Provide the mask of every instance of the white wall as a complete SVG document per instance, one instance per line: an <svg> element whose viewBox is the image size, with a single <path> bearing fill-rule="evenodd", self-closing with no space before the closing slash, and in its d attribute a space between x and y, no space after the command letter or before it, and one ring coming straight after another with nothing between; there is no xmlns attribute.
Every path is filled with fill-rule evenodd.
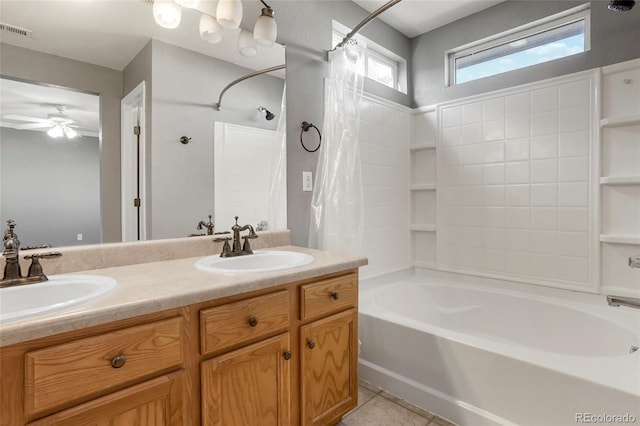
<svg viewBox="0 0 640 426"><path fill-rule="evenodd" d="M640 58L620 64L445 103L438 106L438 124L432 123L433 113L418 112L414 124L429 133L433 127L437 130L437 150L415 150L416 146L429 141L414 137L412 154L428 155L421 161L413 161L412 166L437 168L437 250L434 241L414 238L414 266L425 266L437 269L585 291L640 297L640 270L628 267L628 257L640 254L640 87ZM414 200L412 224L431 224L429 201L417 209ZM437 167L424 159L437 151ZM418 180L430 179L428 172Z"/></svg>
<svg viewBox="0 0 640 426"><path fill-rule="evenodd" d="M438 225L437 240L439 269L490 276L538 284L594 291L597 287L597 268L590 267L598 261L595 214L598 206L591 195L598 184L597 171L592 168L592 143L597 136L593 129L597 74L588 72L501 91L440 105L440 142L438 146Z"/></svg>
<svg viewBox="0 0 640 426"><path fill-rule="evenodd" d="M410 267L409 202L409 145L411 113L409 109L365 95L362 104L359 139L364 191L365 221L364 226L363 255L368 257L369 265L360 269L364 277L400 269Z"/></svg>

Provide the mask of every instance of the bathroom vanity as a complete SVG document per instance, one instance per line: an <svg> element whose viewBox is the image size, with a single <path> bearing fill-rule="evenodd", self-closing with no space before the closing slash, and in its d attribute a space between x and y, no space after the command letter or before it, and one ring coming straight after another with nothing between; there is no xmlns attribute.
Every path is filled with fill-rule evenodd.
<svg viewBox="0 0 640 426"><path fill-rule="evenodd" d="M367 259L287 246L286 250L299 250L314 256L312 264L286 271L248 274L218 274L196 270L193 265L197 257L97 269L90 272L118 279L119 288L104 299L79 307L3 324L1 330L0 367L1 425L76 425L80 424L139 425L333 425L357 403L357 328L358 266L365 265Z"/></svg>

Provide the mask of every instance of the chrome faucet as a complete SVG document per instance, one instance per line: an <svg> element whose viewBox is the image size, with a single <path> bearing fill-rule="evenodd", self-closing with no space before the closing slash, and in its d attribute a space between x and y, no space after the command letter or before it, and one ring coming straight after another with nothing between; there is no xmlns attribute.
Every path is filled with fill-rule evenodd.
<svg viewBox="0 0 640 426"><path fill-rule="evenodd" d="M60 257L62 253L56 252L52 252L28 255L24 257L32 262L29 268L27 276L23 277L19 261L20 242L17 235L14 230L16 222L10 218L7 222L8 227L5 232L3 239L3 256L6 260L3 277L0 281L0 288L46 281L49 280L43 272L42 267L39 261L41 258L46 259Z"/></svg>
<svg viewBox="0 0 640 426"><path fill-rule="evenodd" d="M207 230L207 235L213 235L214 233L214 225L212 222L212 215L208 215L208 222L205 222L201 220L197 225L197 230L201 230L204 228L208 229Z"/></svg>
<svg viewBox="0 0 640 426"><path fill-rule="evenodd" d="M635 308L640 310L640 298L625 297L608 295L606 298L609 306L618 307L623 306Z"/></svg>
<svg viewBox="0 0 640 426"><path fill-rule="evenodd" d="M235 216L236 223L232 226L233 238L232 247L229 243L232 237L217 238L212 241L217 242L224 242L223 248L220 257L230 257L254 254L250 246L249 240L258 238L252 226L248 224L243 226L238 225L238 216ZM249 230L249 235L241 236L240 232ZM240 241L241 237L244 241L242 245Z"/></svg>

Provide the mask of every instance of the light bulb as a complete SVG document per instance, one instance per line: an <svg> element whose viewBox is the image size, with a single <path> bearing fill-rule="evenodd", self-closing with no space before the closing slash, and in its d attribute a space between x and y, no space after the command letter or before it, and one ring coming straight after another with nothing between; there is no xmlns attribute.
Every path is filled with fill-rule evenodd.
<svg viewBox="0 0 640 426"><path fill-rule="evenodd" d="M78 136L78 133L73 129L67 126L64 126L63 131L64 129L64 133L68 139L72 139Z"/></svg>
<svg viewBox="0 0 640 426"><path fill-rule="evenodd" d="M183 7L190 8L194 8L198 5L199 1L200 0L175 0L175 2L179 5Z"/></svg>
<svg viewBox="0 0 640 426"><path fill-rule="evenodd" d="M262 8L262 13L257 20L254 29L253 35L257 43L263 46L272 46L275 42L277 35L277 26L274 18L273 17L273 10L270 8Z"/></svg>
<svg viewBox="0 0 640 426"><path fill-rule="evenodd" d="M199 23L199 30L201 38L205 41L212 44L217 43L221 41L223 37L223 28L219 24L215 18L206 14L202 14Z"/></svg>
<svg viewBox="0 0 640 426"><path fill-rule="evenodd" d="M170 0L155 0L153 4L153 10L155 22L159 25L165 28L172 29L177 28L181 19L181 6Z"/></svg>
<svg viewBox="0 0 640 426"><path fill-rule="evenodd" d="M243 8L240 0L219 0L218 2L216 14L218 23L223 27L233 29L238 28L242 18Z"/></svg>
<svg viewBox="0 0 640 426"><path fill-rule="evenodd" d="M63 136L63 131L62 129L58 124L47 131L48 136L52 137L53 138L58 138Z"/></svg>
<svg viewBox="0 0 640 426"><path fill-rule="evenodd" d="M257 43L252 34L245 30L241 30L238 37L238 49L241 55L247 57L251 57L256 55L259 47Z"/></svg>

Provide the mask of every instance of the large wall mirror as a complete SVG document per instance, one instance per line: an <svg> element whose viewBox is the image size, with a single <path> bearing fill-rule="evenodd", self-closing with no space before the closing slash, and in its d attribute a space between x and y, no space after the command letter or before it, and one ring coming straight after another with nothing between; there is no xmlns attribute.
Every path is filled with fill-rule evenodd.
<svg viewBox="0 0 640 426"><path fill-rule="evenodd" d="M286 227L286 195L265 182L264 175L278 176L274 183L285 185L282 151L284 138L284 71L266 74L240 82L225 93L220 110L213 107L226 84L253 71L284 64L284 46L261 47L254 57L241 56L237 49L239 30L225 30L221 43L210 44L201 39L198 26L203 11L215 11L216 2L200 2L199 10L183 8L179 27L170 31L155 24L150 1L3 1L2 22L16 28L12 31L2 31L0 55L0 220L15 219L23 246L45 244L55 246L179 237L206 232L195 227L211 214L217 231L225 231L232 222L231 211L235 211L241 222L273 229ZM247 18L259 15L259 7L247 1L244 13ZM246 179L257 169L263 175L259 180ZM268 204L270 199L278 199L279 205ZM140 196L141 207L133 205Z"/></svg>

